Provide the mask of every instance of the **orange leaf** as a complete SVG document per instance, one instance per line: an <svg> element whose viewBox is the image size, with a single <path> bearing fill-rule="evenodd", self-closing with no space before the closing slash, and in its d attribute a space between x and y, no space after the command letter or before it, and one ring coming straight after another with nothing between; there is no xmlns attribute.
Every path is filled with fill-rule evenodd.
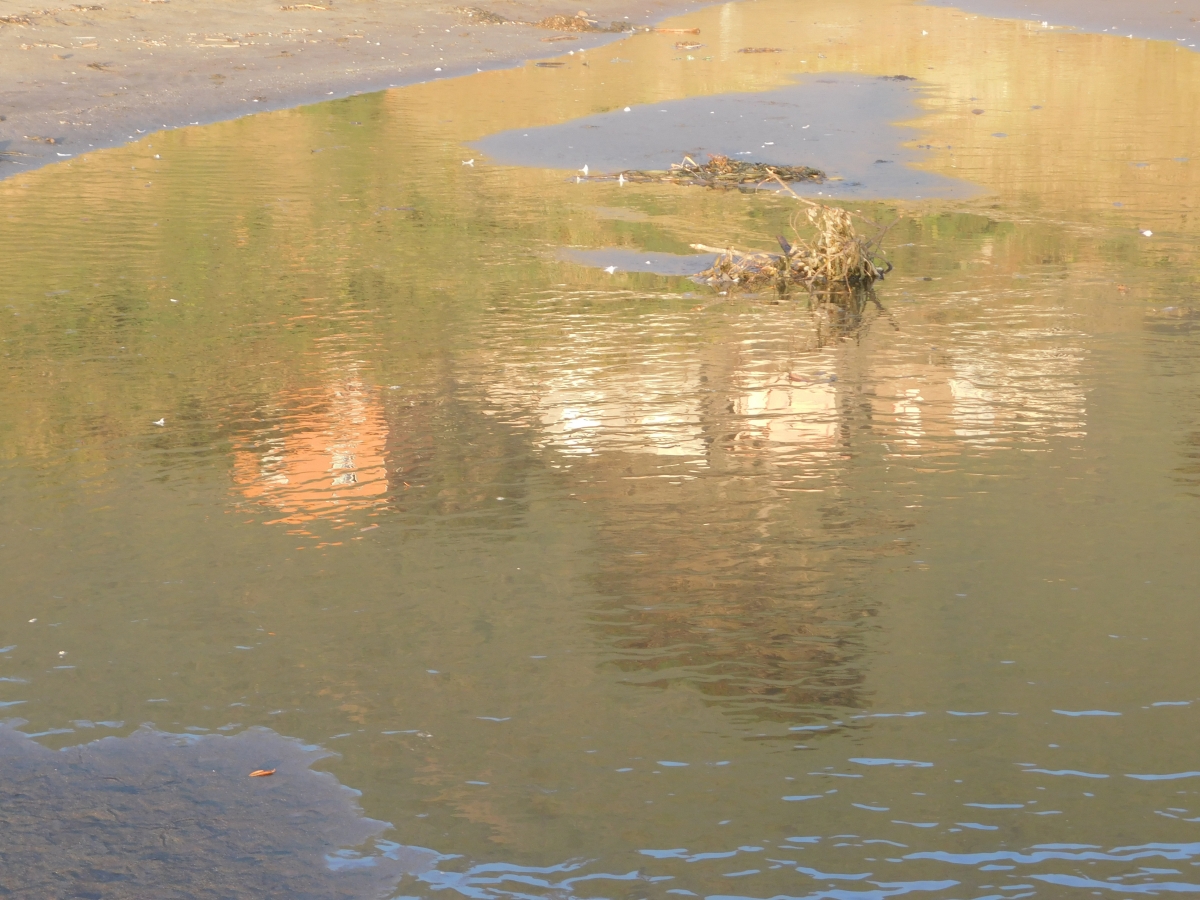
<svg viewBox="0 0 1200 900"><path fill-rule="evenodd" d="M248 777L264 777L274 775L277 769L271 769L267 770L263 769L259 769L250 773Z"/></svg>

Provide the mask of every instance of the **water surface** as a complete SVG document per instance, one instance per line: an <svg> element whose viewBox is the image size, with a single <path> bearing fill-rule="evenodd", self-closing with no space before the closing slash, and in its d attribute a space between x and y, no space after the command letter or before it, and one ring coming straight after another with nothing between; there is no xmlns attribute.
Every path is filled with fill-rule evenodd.
<svg viewBox="0 0 1200 900"><path fill-rule="evenodd" d="M761 3L716 7L681 19L713 44L712 60L676 60L675 35L638 35L582 65L495 72L168 135L24 175L0 185L0 343L7 387L0 394L0 703L47 749L87 745L100 722L119 740L150 722L158 732L239 735L256 726L341 754L322 761L394 846L425 848L436 865L393 875L398 896L859 897L1123 896L1196 889L1196 556L1198 467L1196 220L1197 60L1162 43L1029 29L922 5ZM816 317L802 299L720 298L680 275L614 271L570 260L569 251L687 255L689 242L769 248L797 210L789 197L583 181L556 169L491 163L470 148L491 133L565 123L627 106L784 88L801 72L922 75L916 131L922 170L978 185L979 195L955 201L866 198L850 207L897 223L888 239L895 270L860 317ZM356 831L340 849L389 858ZM802 47L797 54L737 54L741 46Z"/></svg>

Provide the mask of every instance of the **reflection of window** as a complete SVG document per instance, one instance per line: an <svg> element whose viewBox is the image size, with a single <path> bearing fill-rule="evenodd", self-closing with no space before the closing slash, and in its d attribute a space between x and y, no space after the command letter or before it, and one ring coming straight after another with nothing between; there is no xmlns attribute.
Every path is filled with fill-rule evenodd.
<svg viewBox="0 0 1200 900"><path fill-rule="evenodd" d="M353 472L349 472L335 478L332 483L335 486L340 485L357 484L357 479L356 474Z"/></svg>

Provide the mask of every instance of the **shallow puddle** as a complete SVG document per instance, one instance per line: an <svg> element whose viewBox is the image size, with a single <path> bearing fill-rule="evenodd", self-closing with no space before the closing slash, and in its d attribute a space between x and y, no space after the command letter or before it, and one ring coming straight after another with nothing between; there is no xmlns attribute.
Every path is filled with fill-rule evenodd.
<svg viewBox="0 0 1200 900"><path fill-rule="evenodd" d="M0 183L0 337L7 388L0 394L0 709L48 749L89 745L100 722L160 779L180 733L288 737L341 754L321 762L388 831L330 831L332 876L375 860L383 877L358 895L865 897L1121 896L1197 889L1195 593L1200 480L1196 226L1199 56L1167 44L1036 27L921 4L760 2L713 7L678 19L707 49L677 52L678 35L644 34L553 68L527 66L149 138ZM565 135L589 118L652 108L701 109L730 94L798 92L827 77L908 98L854 134L891 135L895 172L976 186L973 196L916 200L886 181L849 207L887 222L893 271L872 304L837 318L815 316L803 298L724 298L681 275L692 243L771 249L798 209L785 195L597 181L564 156L506 158L492 148L504 132ZM0 785L39 750L1 730ZM245 785L290 791L319 775L300 765ZM388 869L392 846L435 863ZM212 809L256 814L244 797L221 795ZM194 865L232 866L224 850L199 849ZM360 816L344 799L319 806L340 822ZM695 134L650 149L702 149ZM313 844L280 843L297 866Z"/></svg>
<svg viewBox="0 0 1200 900"><path fill-rule="evenodd" d="M1188 49L1195 49L1200 40L1200 3L1195 0L1144 0L1138 3L1088 2L1084 0L963 0L954 4L943 0L926 0L941 6L952 6L971 13L994 17L1031 20L1044 27L1069 28L1130 38L1148 38L1176 42Z"/></svg>
<svg viewBox="0 0 1200 900"><path fill-rule="evenodd" d="M704 163L711 154L775 165L807 165L822 170L830 179L817 184L797 183L797 191L812 195L910 199L971 196L979 191L972 183L915 168L924 154L912 146L915 130L898 128L892 121L917 116L919 93L909 82L898 82L889 77L864 78L842 73L837 77L807 77L801 85L754 93L738 93L645 104L533 129L518 128L494 134L474 143L492 162L568 170L573 176L587 167L588 177L612 177L624 170L663 170L687 157Z"/></svg>

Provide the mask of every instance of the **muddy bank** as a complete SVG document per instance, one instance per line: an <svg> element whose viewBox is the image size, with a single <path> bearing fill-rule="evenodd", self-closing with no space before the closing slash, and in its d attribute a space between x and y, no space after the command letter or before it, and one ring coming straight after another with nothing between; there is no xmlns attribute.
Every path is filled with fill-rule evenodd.
<svg viewBox="0 0 1200 900"><path fill-rule="evenodd" d="M451 2L428 6L409 3L381 4L364 0L294 4L276 2L171 4L168 0L105 0L46 9L31 3L5 4L0 22L0 178L97 148L120 144L154 130L200 124L382 88L510 65L525 59L597 47L620 36L613 33L582 33L528 25L554 15L573 17L585 7L532 0L494 4L489 7L509 22L483 22ZM638 27L703 4L661 0L602 0L586 5L587 16L603 29L616 22Z"/></svg>
<svg viewBox="0 0 1200 900"><path fill-rule="evenodd" d="M10 724L0 723L0 784L5 836L0 856L7 894L96 898L242 897L351 898L384 896L404 874L430 870L439 857L437 853L376 840L389 824L364 817L352 791L310 765L332 754L258 727L231 736L168 734L145 727L124 738L109 737L57 751L44 748ZM269 777L248 778L255 770L273 772Z"/></svg>

